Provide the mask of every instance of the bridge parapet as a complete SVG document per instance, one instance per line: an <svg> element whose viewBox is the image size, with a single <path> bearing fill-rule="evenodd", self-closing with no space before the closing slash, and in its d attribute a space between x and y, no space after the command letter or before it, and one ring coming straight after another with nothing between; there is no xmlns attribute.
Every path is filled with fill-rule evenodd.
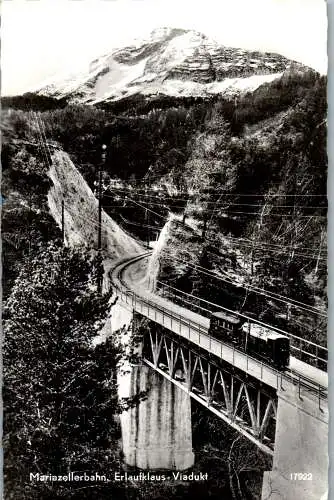
<svg viewBox="0 0 334 500"><path fill-rule="evenodd" d="M205 317L211 317L212 312L223 311L234 315L246 321L257 324L281 334L288 336L290 340L290 348L293 355L299 359L305 361L311 365L323 369L327 372L328 354L328 349L309 340L292 334L277 327L268 325L255 318L251 318L245 314L234 311L222 306L213 303L209 301L182 291L157 280L157 291L161 292L162 296L182 305L199 314Z"/></svg>
<svg viewBox="0 0 334 500"><path fill-rule="evenodd" d="M118 279L117 286L123 305L135 313L139 313L175 334L178 338L173 347L163 340L150 338L151 358L143 351L144 361L157 372L210 409L226 420L256 443L267 448L268 453L273 454L273 470L265 473L262 500L302 500L317 500L326 498L328 458L327 450L328 438L327 374L298 360L294 360L297 370L290 369L283 373L208 335L208 319L162 298L142 291L138 294L131 291ZM188 361L184 351L179 346L182 340L192 345L197 357L204 357L205 361L197 359L197 366ZM213 357L220 359L230 365L230 381L225 373L221 374L215 363L213 370L207 363L211 363ZM254 395L254 388L250 382L251 377L255 380L260 388L260 401L265 401L261 393L271 396L270 390L276 394L261 407ZM270 427L269 420L276 421L274 451L266 439ZM237 369L244 374L245 380L238 378L236 384L233 380ZM217 410L217 385L222 396L221 403ZM165 362L158 360L165 350Z"/></svg>
<svg viewBox="0 0 334 500"><path fill-rule="evenodd" d="M191 319L185 318L173 304L169 303L171 307L164 307L165 302L160 303L138 295L131 291L124 291L120 289L120 296L122 301L136 312L159 324L174 333L206 351L229 363L233 366L273 388L278 390L286 384L292 383L296 385L300 394L308 393L320 408L322 400L327 400L327 374L317 369L305 365L308 371L312 370L313 379L303 376L291 370L282 372L242 351L211 336L208 332L209 320L193 313Z"/></svg>

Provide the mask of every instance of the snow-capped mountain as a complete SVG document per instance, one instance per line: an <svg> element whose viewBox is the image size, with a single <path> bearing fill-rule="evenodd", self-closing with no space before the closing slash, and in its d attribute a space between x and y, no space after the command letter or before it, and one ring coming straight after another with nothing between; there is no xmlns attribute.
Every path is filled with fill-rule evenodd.
<svg viewBox="0 0 334 500"><path fill-rule="evenodd" d="M94 60L84 72L54 81L38 89L37 94L67 99L73 102L94 103L118 100L138 93L147 96L158 94L173 96L202 96L219 93L238 94L244 91L254 90L260 85L280 77L284 71L293 66L297 69L303 69L302 65L277 54L257 52L225 47L204 35L195 31L169 28L161 28L152 32L147 39L134 41L133 45L117 49Z"/></svg>

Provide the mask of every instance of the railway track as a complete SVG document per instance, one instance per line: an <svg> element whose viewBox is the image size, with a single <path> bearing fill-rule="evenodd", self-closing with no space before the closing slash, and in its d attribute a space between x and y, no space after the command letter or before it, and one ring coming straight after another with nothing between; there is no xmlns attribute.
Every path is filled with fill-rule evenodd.
<svg viewBox="0 0 334 500"><path fill-rule="evenodd" d="M202 321L196 321L185 316L183 317L173 311L173 302L164 299L165 304L161 306L162 299L159 295L159 301L155 300L154 294L150 293L144 293L143 289L126 280L126 273L130 267L151 255L152 251L147 251L142 254L129 258L125 258L118 262L116 266L110 271L110 277L117 290L133 301L135 296L149 307L155 309L158 313L162 313L172 321L176 320L199 331L204 335L208 335L208 329L203 323L208 319L202 316ZM287 379L302 390L316 394L320 400L327 399L328 381L327 373L303 362L291 357L290 365L288 369L283 372L279 372L273 368L268 366L273 371L277 373L277 379ZM182 308L186 312L188 309ZM245 354L240 350L240 354Z"/></svg>

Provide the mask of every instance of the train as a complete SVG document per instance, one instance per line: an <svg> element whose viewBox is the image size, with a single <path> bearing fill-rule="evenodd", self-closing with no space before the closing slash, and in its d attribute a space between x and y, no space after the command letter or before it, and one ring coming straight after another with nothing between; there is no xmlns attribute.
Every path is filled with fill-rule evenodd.
<svg viewBox="0 0 334 500"><path fill-rule="evenodd" d="M209 330L210 335L222 341L233 345L237 348L247 353L251 356L269 364L281 371L285 370L289 366L290 358L290 338L259 324L229 313L219 311L211 314Z"/></svg>

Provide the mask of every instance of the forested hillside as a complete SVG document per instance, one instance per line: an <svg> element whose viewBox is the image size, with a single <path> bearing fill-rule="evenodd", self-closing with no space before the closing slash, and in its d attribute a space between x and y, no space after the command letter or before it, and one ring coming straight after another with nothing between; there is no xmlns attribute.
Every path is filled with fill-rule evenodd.
<svg viewBox="0 0 334 500"><path fill-rule="evenodd" d="M187 230L173 233L161 259L161 277L179 286L218 301L237 295L230 305L243 310L253 309L284 327L291 319L290 311L282 311L282 306L272 307L266 298L240 289L234 294L227 282L212 280L212 290L201 290L202 276L191 269L184 271L173 257L181 246L185 257L191 253L191 261L247 285L252 284L301 301L324 312L326 304L326 181L327 169L326 146L326 79L311 71L290 69L279 79L261 86L257 90L233 99L217 96L207 99L161 97L156 99L132 98L101 108L77 105L56 109L53 102L37 97L33 100L35 108L41 106L40 116L47 138L69 153L76 166L94 190L99 166L103 169L104 196L103 203L107 212L129 232L145 240L157 235L170 213L187 224ZM40 238L53 238L59 235L50 218L45 203L50 182L46 175L43 151L39 148L36 120L30 112L32 100L30 94L26 99L10 100L2 111L3 145L4 243L8 265L4 275L10 280L17 264L27 251L22 242L21 220L29 220L25 227L33 246ZM320 342L325 342L325 326L316 315L312 315L310 337L319 336ZM300 332L305 317L298 313L294 330ZM101 145L107 145L106 159L102 160ZM193 231L192 239L187 240L187 231ZM200 243L196 246L190 245L194 238Z"/></svg>
<svg viewBox="0 0 334 500"><path fill-rule="evenodd" d="M56 460L42 445L56 439L58 464L82 468L96 464L97 472L120 462L117 425L110 426L114 434L109 435L105 422L119 409L116 403L108 407L109 387L114 391L117 384L109 373L115 373L119 354L112 342L94 350L91 344L93 334L86 311L100 307L92 277L98 266L90 252L96 237L98 172L102 170L102 202L104 211L125 231L123 242L131 235L142 243L161 238L153 253L156 277L163 282L212 302L249 315L326 346L327 227L326 80L311 70L291 68L280 78L233 98L221 94L208 98L158 96L147 98L139 95L100 106L68 105L63 101L30 94L4 100L2 110L3 242L4 295L9 335L6 364L8 385L5 396L16 414L6 420L8 468L7 484L14 487L13 499L36 493L51 499L46 486L37 492L16 477L25 475L32 460L47 469ZM259 498L262 471L270 468L266 459L226 425L207 415L195 404L193 408L194 443L197 456L195 468L212 471L210 485L150 485L121 488L128 498L193 498L193 494L208 492L213 499L233 493L233 498ZM66 176L65 170L76 171L69 186L72 215L89 227L88 252L60 246L62 234L51 214L48 193L59 194L63 186L49 176L53 147L57 152L53 167ZM54 357L45 356L38 369L56 395L54 401L40 385L30 360L39 355L42 344ZM69 394L77 406L73 412L70 400L65 418L58 406L58 393L72 376L75 383ZM92 498L91 494L104 498L119 494L120 489L96 487L90 491L76 491L71 498ZM56 343L64 332L60 314L54 325L49 318L64 309L68 318L68 344L60 351ZM22 335L21 322L33 310L35 332ZM68 305L61 303L64 292L64 266L69 269L70 291ZM83 433L72 435L72 419L85 422ZM77 364L72 363L72 345L78 364L89 371L76 377ZM54 362L57 370L64 366L59 385L49 364ZM34 405L36 397L46 408L35 431L40 409ZM105 299L100 321L104 320L110 306ZM81 178L77 168L91 189L80 189ZM105 409L100 413L95 404L95 395ZM25 426L26 410L26 406L33 416ZM71 447L60 439L64 430ZM82 395L85 405L75 402L78 394ZM64 497L68 492L67 488L55 491ZM75 314L79 314L80 336L76 335L78 322ZM32 382L27 392L26 373ZM72 286L74 281L81 283L81 287ZM221 435L225 440L224 450L221 444ZM91 425L91 414L97 424Z"/></svg>

